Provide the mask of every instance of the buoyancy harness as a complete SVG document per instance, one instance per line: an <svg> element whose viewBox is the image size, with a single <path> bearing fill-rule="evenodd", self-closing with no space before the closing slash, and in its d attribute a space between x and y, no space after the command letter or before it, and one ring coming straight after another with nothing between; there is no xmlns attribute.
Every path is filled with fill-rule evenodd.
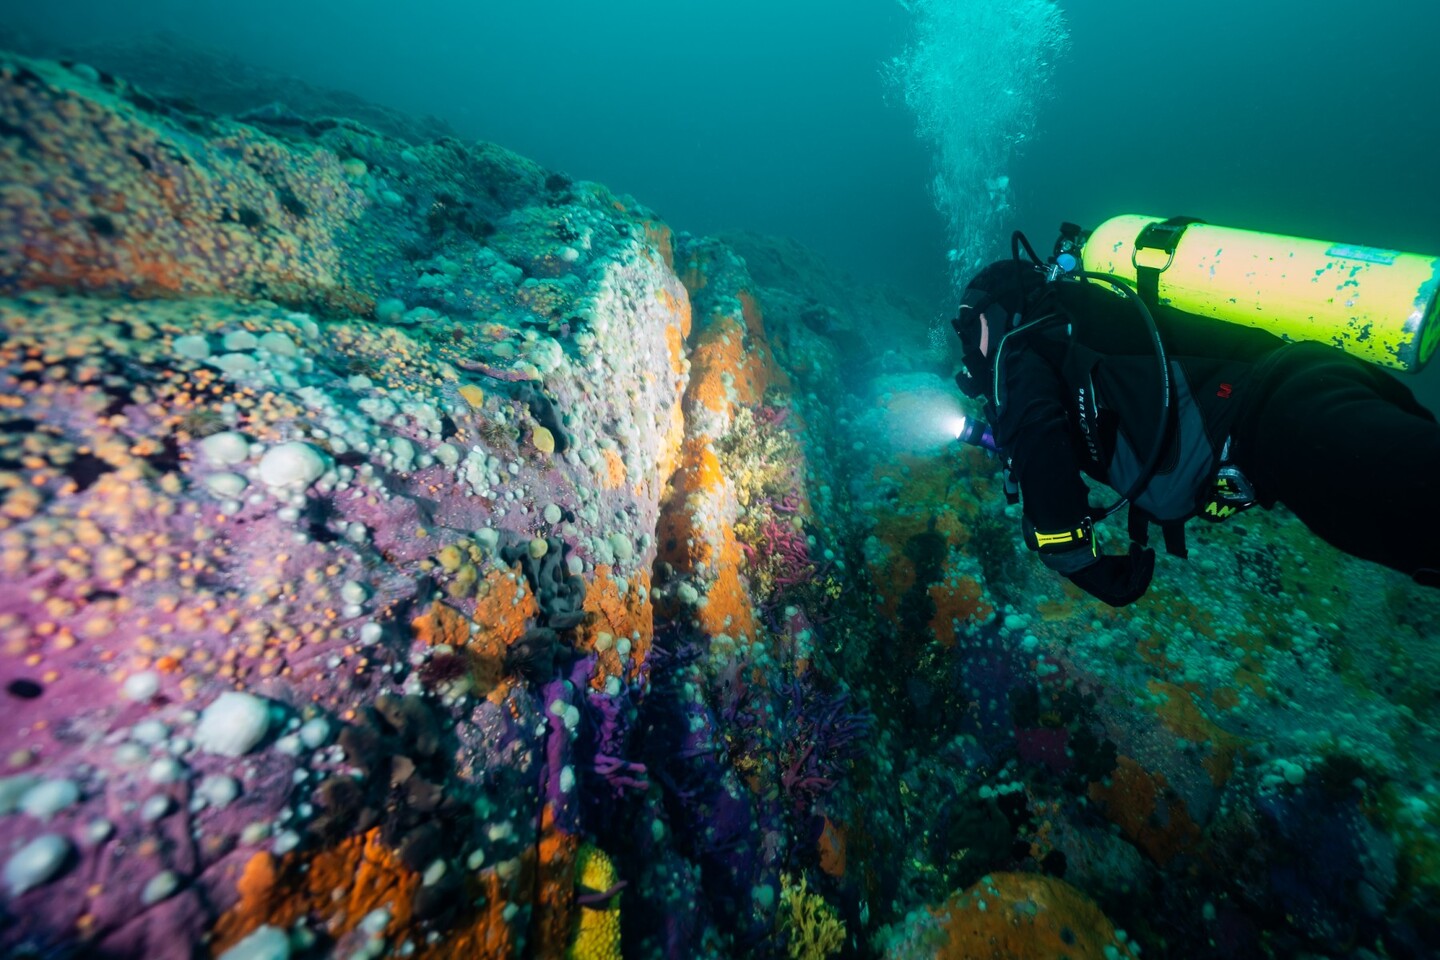
<svg viewBox="0 0 1440 960"><path fill-rule="evenodd" d="M1215 521L1226 519L1255 502L1253 488L1228 457L1229 440L1219 450L1205 431L1183 370L1171 362L1151 308L1157 306L1155 278L1144 273L1163 273L1164 267L1143 272L1137 289L1114 276L1082 270L1077 253L1082 252L1086 234L1076 225L1066 223L1051 258L1043 263L1020 231L1012 234L1012 257L1017 269L1016 289L1025 308L1009 317L990 360L990 397L996 412L1004 404L1004 350L1013 338L1065 322L1072 341L1071 358L1083 365L1085 349L1073 340L1073 328L1064 309L1046 299L1067 283L1099 283L1131 302L1143 320L1153 348L1159 384L1158 415L1149 447L1144 456L1127 442L1118 443L1107 468L1109 483L1122 495L1074 531L1036 531L1024 523L1025 541L1034 549L1071 549L1078 543L1093 546L1092 524L1109 517L1129 505L1128 530L1133 541L1145 545L1151 523L1161 526L1168 552L1185 557L1184 523L1197 514ZM1078 403L1081 423L1093 459L1100 446L1090 432L1098 428L1099 412L1093 380L1079 375ZM1193 218L1176 218L1151 231L1145 242L1172 246ZM1207 495L1198 503L1195 495L1196 475L1214 471ZM1043 293L1027 290L1021 270L1044 277ZM971 397L984 391L967 373L956 379ZM1015 503L1008 456L996 450L1006 467L1007 500ZM1166 449L1174 450L1168 469L1156 475ZM970 307L981 313L998 296ZM963 314L953 321L958 334L961 330ZM1021 261L1022 248L1032 263Z"/></svg>
<svg viewBox="0 0 1440 960"><path fill-rule="evenodd" d="M1228 396L1231 386L1227 382L1193 384L1180 364L1162 359L1170 368L1171 410L1162 444L1173 453L1165 471L1158 474L1153 468L1144 474L1145 482L1129 500L1128 531L1132 542L1147 546L1150 525L1160 526L1168 553L1183 558L1188 556L1184 526L1191 517L1200 516L1211 522L1225 521L1257 502L1253 486L1230 456L1232 438L1209 435L1197 396ZM1145 225L1133 242L1134 292L1152 316L1174 307L1161 301L1159 292L1162 275L1173 265L1177 248L1189 228L1204 221L1189 217L1175 217ZM1110 465L1111 479L1124 483L1127 476L1137 474L1136 455L1123 441L1117 443ZM1083 254L1093 237L1072 224L1063 224L1055 258L1066 248ZM1197 483L1203 495L1196 499Z"/></svg>

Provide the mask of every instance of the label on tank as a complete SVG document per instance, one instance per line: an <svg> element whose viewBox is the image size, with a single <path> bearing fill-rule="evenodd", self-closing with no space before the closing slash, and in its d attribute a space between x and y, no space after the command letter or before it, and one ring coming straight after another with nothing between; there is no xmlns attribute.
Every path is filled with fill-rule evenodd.
<svg viewBox="0 0 1440 960"><path fill-rule="evenodd" d="M1333 245L1326 252L1327 256L1343 258L1381 264L1392 264L1401 252L1363 246L1347 245Z"/></svg>

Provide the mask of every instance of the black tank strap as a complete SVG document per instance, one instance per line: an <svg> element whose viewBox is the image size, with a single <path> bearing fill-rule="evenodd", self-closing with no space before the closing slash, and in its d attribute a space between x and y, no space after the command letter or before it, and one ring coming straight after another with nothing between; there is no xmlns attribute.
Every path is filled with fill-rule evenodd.
<svg viewBox="0 0 1440 960"><path fill-rule="evenodd" d="M1186 542L1185 521L1175 521L1162 524L1162 528L1167 554L1182 559L1188 559L1188 548Z"/></svg>
<svg viewBox="0 0 1440 960"><path fill-rule="evenodd" d="M1158 305L1158 277L1172 264L1175 250L1188 225L1205 222L1197 218L1187 217L1172 217L1166 220L1148 224L1137 236L1132 253L1132 264L1136 271L1138 293L1153 311ZM1142 265L1137 261L1140 250L1158 250L1168 255L1165 264L1159 268Z"/></svg>
<svg viewBox="0 0 1440 960"><path fill-rule="evenodd" d="M1128 509L1127 524L1128 532L1130 540L1142 547L1147 546L1149 541L1149 530L1150 518L1146 512L1132 503Z"/></svg>
<svg viewBox="0 0 1440 960"><path fill-rule="evenodd" d="M1149 525L1154 522L1161 527L1167 554L1183 559L1188 559L1188 548L1186 540L1184 520L1163 522L1154 520L1148 512L1132 503L1128 512L1127 527L1130 540L1141 547L1147 546L1149 542Z"/></svg>

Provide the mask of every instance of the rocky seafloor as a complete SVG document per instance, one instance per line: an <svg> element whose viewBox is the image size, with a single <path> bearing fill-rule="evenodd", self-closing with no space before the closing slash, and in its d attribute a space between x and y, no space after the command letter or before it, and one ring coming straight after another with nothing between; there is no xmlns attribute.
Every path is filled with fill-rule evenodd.
<svg viewBox="0 0 1440 960"><path fill-rule="evenodd" d="M851 281L794 243L754 235L688 236L630 197L547 170L500 147L293 107L157 95L103 65L0 54L0 420L1 948L14 957L911 957L1080 958L1427 957L1440 952L1440 802L1435 781L1439 602L1398 576L1336 554L1279 510L1193 531L1190 560L1164 559L1148 598L1117 612L1059 582L1023 550L991 459L922 441L936 407L954 403L946 358L927 348L925 306Z"/></svg>

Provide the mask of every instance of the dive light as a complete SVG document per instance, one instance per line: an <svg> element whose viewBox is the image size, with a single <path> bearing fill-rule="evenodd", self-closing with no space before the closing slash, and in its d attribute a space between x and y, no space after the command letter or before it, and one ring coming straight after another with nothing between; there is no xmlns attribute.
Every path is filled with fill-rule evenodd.
<svg viewBox="0 0 1440 960"><path fill-rule="evenodd" d="M999 447L995 440L992 429L989 424L977 419L962 416L956 439L960 442L979 447L991 453L999 453Z"/></svg>

